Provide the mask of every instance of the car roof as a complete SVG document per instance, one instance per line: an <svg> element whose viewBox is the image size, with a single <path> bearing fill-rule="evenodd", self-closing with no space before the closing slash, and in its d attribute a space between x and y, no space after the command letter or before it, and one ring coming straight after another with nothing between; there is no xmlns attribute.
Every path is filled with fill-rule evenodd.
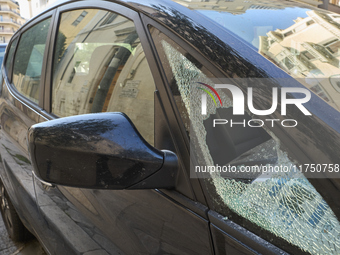
<svg viewBox="0 0 340 255"><path fill-rule="evenodd" d="M174 0L145 0L141 1L131 0L99 0L102 1L108 1L121 4L144 14L174 31L185 39L190 42L192 33L184 32L184 26L194 28L202 28L210 34L219 38L224 42L228 41L225 37L231 36L240 39L245 39L243 35L243 28L247 26L252 30L252 22L257 19L259 23L266 23L269 27L276 21L285 20L291 22L297 17L292 18L290 14L295 14L300 8L300 12L315 9L311 6L294 2L283 0L272 0L248 1L252 4L243 10L244 14L248 7L253 11L260 12L262 7L270 9L273 18L268 19L262 14L256 15L252 15L251 20L242 27L233 28L233 25L221 26L213 17L217 14L225 13L229 14L230 24L236 24L240 13L237 11L231 11L226 5L233 3L228 1L224 2L214 1L210 0L202 2L198 1ZM51 6L42 13L44 13L56 7L71 3L84 1L82 0L59 0L49 5ZM247 44L247 41L241 40L237 42L238 45ZM252 47L251 43L248 43L248 47ZM260 10L255 10L257 6ZM196 33L196 29L191 29ZM257 51L256 47L252 49Z"/></svg>
<svg viewBox="0 0 340 255"><path fill-rule="evenodd" d="M250 47L257 52L258 46L251 45L253 38L248 38L244 31L248 27L248 34L254 35L254 22L258 22L259 26L273 26L272 30L285 28L293 24L295 19L299 16L305 17L307 11L315 9L311 6L294 2L283 0L272 0L250 1L247 7L242 10L237 10L238 7L231 10L228 6L231 2L214 1L210 0L202 2L198 1L172 0L146 0L140 1L132 0L110 0L112 2L121 4L142 13L175 32L190 43L193 33L197 34L197 30L206 31L208 35L219 38L222 42L229 42L228 37L238 38L230 43L236 43L236 47L247 44L246 48ZM60 0L53 3L49 9L44 12L59 6L70 3L81 1L81 0ZM228 21L228 26L223 26L216 17L224 16ZM242 20L242 14L246 14L252 11L251 17ZM263 14L263 8L270 10L270 15L267 13ZM244 26L236 26L242 22ZM279 22L283 25L278 26Z"/></svg>
<svg viewBox="0 0 340 255"><path fill-rule="evenodd" d="M176 13L180 13L188 18L193 22L197 23L203 26L207 26L206 19L211 19L201 11L210 7L212 12L218 13L222 11L224 12L228 12L229 8L224 8L224 6L231 2L227 1L224 3L215 3L219 1L210 0L202 2L196 1L174 0L146 0L140 1L132 0L111 0L111 2L122 4L148 16L160 23L165 24L166 22L166 17L172 16ZM266 7L272 11L276 11L276 13L282 12L283 9L291 7L306 9L317 9L309 5L283 0L262 0L260 1L252 1L251 8L254 10L256 6L263 6L264 3ZM69 3L81 1L83 0L59 0L51 4L51 6L45 12L56 7ZM280 4L280 8L276 8L274 7ZM238 12L232 12L236 16ZM287 12L291 12L293 10L287 10ZM108 0L100 0L104 2ZM269 8L271 4L273 8Z"/></svg>

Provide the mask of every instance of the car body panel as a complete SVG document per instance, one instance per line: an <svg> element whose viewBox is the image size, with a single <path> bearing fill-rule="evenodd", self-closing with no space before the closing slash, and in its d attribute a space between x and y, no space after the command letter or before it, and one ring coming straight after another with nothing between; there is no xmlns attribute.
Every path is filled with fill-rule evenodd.
<svg viewBox="0 0 340 255"><path fill-rule="evenodd" d="M287 84L281 79L290 79L289 75L269 61L233 33L222 27L218 26L210 19L171 1L157 1L152 0L141 3L126 1L59 1L48 10L19 29L18 34L45 18L51 16L52 20L43 64L39 106L18 95L6 78L3 85L0 103L1 137L0 150L3 168L0 169L0 175L18 213L29 230L36 235L49 254L227 254L231 252L241 254L284 254L285 252L268 242L270 238L266 235L267 241L214 212L213 202L209 200L209 190L205 189L201 180L189 178L190 158L190 144L164 74L148 29L152 26L169 35L195 57L206 64L210 71L222 77L247 78L269 78L273 84L283 87ZM53 50L60 12L80 8L100 8L112 10L120 5L117 10L134 20L151 68L157 89L155 93L155 148L174 151L180 159L180 168L176 190L122 190L118 191L82 189L53 185L48 185L33 175L26 142L26 132L33 124L57 118L51 111L51 86ZM340 113L313 94L313 104L306 106L314 115L293 134L279 128L270 129L285 142L289 150L295 154L305 163L324 161L338 163L338 152L340 137ZM339 218L340 213L339 190L339 180L319 179L311 181ZM259 82L254 84L263 92L263 97L256 100L256 105L271 105L271 92ZM288 115L292 118L303 118L300 113L291 111ZM320 132L317 138L309 127L317 128ZM289 86L301 86L294 79ZM296 248L288 251L300 251ZM3 70L3 75L9 75Z"/></svg>

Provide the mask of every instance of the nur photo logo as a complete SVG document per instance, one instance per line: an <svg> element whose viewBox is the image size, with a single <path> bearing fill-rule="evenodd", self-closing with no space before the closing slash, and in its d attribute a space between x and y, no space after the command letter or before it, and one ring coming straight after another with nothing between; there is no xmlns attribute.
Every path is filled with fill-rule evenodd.
<svg viewBox="0 0 340 255"><path fill-rule="evenodd" d="M200 82L195 82L203 87L196 87L204 92L201 96L201 115L207 115L207 96L208 94L213 101L216 108L220 107L223 108L223 104L220 96L216 89L228 89L232 96L232 103L233 115L245 115L245 102L247 102L248 109L251 114L259 116L267 116L274 113L277 109L279 104L279 97L280 99L280 116L287 116L287 105L295 105L305 116L310 116L311 114L303 104L307 103L311 98L311 94L308 89L296 87L284 87L280 88L280 98L279 95L279 89L275 87L272 88L272 106L268 109L256 109L253 102L254 98L253 90L252 86L247 88L247 95L245 96L242 90L235 85L227 84L216 84L213 86ZM271 122L271 126L273 127L275 122L281 122L282 127L295 127L299 123L293 119L286 119L282 120L278 119L253 119L246 122L246 119L242 122L233 122L233 120L221 119L213 119L213 125L214 127L219 124L226 124L230 123L231 126L239 124L246 126L247 123L249 127L262 127L265 122ZM291 98L289 95L294 93L299 93L304 96L300 98ZM220 104L217 103L214 95L216 96ZM251 123L258 123L255 125Z"/></svg>

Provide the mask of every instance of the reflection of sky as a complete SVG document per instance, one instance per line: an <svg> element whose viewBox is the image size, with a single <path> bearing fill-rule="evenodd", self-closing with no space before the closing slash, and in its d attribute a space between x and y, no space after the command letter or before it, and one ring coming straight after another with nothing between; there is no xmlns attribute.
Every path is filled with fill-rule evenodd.
<svg viewBox="0 0 340 255"><path fill-rule="evenodd" d="M308 16L305 11L309 11L309 9L297 8L284 8L286 9L271 10L249 9L243 14L234 15L228 12L221 12L206 10L196 10L200 13L216 22L234 33L246 41L254 46L258 49L259 43L258 36L266 36L267 32L276 30L277 29L285 29L295 24L294 20L299 17L304 18Z"/></svg>

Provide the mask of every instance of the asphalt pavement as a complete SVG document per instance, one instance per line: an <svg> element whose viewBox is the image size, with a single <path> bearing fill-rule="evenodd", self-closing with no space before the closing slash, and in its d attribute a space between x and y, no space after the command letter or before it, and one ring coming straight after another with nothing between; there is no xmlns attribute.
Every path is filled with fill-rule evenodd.
<svg viewBox="0 0 340 255"><path fill-rule="evenodd" d="M0 255L46 255L46 254L41 246L37 240L33 238L33 239L29 241L24 243L18 242L14 242L10 239L8 235L4 224L1 215L0 216Z"/></svg>

